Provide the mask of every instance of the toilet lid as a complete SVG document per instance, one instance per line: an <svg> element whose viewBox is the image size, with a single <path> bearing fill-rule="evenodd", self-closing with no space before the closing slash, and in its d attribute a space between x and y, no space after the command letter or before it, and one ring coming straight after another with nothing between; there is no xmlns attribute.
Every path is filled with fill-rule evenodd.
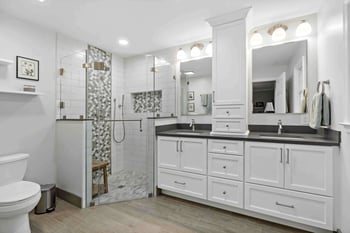
<svg viewBox="0 0 350 233"><path fill-rule="evenodd" d="M9 203L18 202L25 200L34 196L39 192L40 192L40 185L37 184L32 182L24 181L20 181L14 183L2 186L0 186L0 205L5 205Z"/></svg>

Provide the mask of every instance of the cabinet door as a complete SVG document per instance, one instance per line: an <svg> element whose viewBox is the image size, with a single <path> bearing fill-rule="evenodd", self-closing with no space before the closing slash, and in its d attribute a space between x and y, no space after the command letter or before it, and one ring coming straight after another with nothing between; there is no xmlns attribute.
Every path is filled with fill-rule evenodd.
<svg viewBox="0 0 350 233"><path fill-rule="evenodd" d="M213 49L213 101L214 105L246 104L245 100L246 86L246 36L245 20L240 20L235 22L214 27L213 32Z"/></svg>
<svg viewBox="0 0 350 233"><path fill-rule="evenodd" d="M180 161L179 163L180 139L176 137L158 137L158 148L157 152L158 160L158 166L160 167L174 169L179 169Z"/></svg>
<svg viewBox="0 0 350 233"><path fill-rule="evenodd" d="M247 142L245 148L245 181L247 182L277 187L284 187L284 145L275 143L269 143Z"/></svg>
<svg viewBox="0 0 350 233"><path fill-rule="evenodd" d="M189 138L181 138L180 145L180 166L181 170L200 174L206 174L207 172L207 140L205 139Z"/></svg>
<svg viewBox="0 0 350 233"><path fill-rule="evenodd" d="M333 195L333 156L331 147L314 146L296 145L285 145L286 150L285 173L285 188L300 191L324 195L331 196Z"/></svg>

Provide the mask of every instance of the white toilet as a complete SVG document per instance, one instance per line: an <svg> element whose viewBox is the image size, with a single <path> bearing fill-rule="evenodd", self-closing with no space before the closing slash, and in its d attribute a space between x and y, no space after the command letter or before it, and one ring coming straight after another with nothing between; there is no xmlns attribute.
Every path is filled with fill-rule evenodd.
<svg viewBox="0 0 350 233"><path fill-rule="evenodd" d="M29 156L28 154L14 154L12 155L0 156L0 233L31 233L28 213L36 206L39 201L41 196L40 185L35 183L22 180L25 173Z"/></svg>

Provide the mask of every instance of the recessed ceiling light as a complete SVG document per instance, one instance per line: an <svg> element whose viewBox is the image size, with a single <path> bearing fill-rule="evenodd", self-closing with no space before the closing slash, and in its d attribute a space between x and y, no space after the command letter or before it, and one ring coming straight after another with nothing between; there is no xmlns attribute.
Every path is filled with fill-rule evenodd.
<svg viewBox="0 0 350 233"><path fill-rule="evenodd" d="M42 3L46 1L47 0L37 0L37 1Z"/></svg>
<svg viewBox="0 0 350 233"><path fill-rule="evenodd" d="M125 46L129 44L129 41L125 39L119 39L118 41L119 45Z"/></svg>

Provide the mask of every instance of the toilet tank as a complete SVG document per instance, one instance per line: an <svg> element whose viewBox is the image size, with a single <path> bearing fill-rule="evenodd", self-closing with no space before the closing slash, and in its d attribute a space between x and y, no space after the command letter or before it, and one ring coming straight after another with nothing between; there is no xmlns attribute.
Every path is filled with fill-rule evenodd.
<svg viewBox="0 0 350 233"><path fill-rule="evenodd" d="M29 158L29 154L20 153L22 154L18 154L6 155L0 156L0 186L12 183L23 180L24 175L26 171L28 158Z"/></svg>

